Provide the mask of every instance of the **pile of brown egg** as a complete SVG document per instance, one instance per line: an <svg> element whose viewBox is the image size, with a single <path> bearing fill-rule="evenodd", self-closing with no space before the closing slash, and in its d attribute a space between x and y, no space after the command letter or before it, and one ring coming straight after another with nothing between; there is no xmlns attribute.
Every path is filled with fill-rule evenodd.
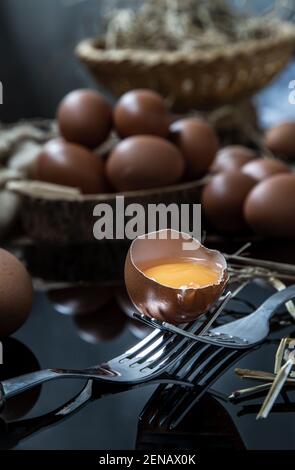
<svg viewBox="0 0 295 470"><path fill-rule="evenodd" d="M197 179L206 174L214 159L219 146L218 138L213 128L204 121L191 118L175 121L169 112L162 97L150 90L134 90L123 95L114 108L107 101L100 93L90 90L77 90L70 93L61 101L57 113L57 117L61 138L53 139L46 144L37 159L33 175L35 179L47 182L79 188L84 194L94 194L108 192L122 192L155 188L175 184L188 178ZM115 131L120 140L109 153L106 158L99 154L99 148L108 138L111 131Z"/></svg>
<svg viewBox="0 0 295 470"><path fill-rule="evenodd" d="M57 119L61 136L48 142L39 154L33 172L33 177L38 180L78 188L85 194L96 194L110 192L124 192L156 188L199 179L209 173L213 175L202 194L202 206L204 218L214 231L225 234L252 231L258 235L274 237L295 238L295 176L290 166L279 159L267 157L249 148L238 146L220 147L218 137L214 129L206 121L193 117L179 119L170 113L163 98L152 90L133 90L123 95L114 107L98 92L91 90L76 90L65 96L58 107ZM265 144L274 155L291 161L295 159L295 121L272 128L266 133ZM117 136L116 143L106 155L100 152L102 144L108 140L112 131Z"/></svg>
<svg viewBox="0 0 295 470"><path fill-rule="evenodd" d="M227 146L218 152L210 170L215 174L203 190L202 199L202 205L203 215L215 231L226 234L251 231L260 236L295 239L295 175L292 171L290 166L278 159L264 157L249 148L238 146ZM294 137L295 127L295 123L286 123L271 129L265 134L265 144L274 155L295 161L295 142Z"/></svg>

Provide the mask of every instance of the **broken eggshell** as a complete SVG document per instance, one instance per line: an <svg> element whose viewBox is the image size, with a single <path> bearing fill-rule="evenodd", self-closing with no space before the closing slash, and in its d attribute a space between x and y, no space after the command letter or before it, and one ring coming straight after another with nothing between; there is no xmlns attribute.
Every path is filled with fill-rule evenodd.
<svg viewBox="0 0 295 470"><path fill-rule="evenodd" d="M199 241L184 233L169 229L140 236L132 242L125 263L125 281L127 290L134 305L140 312L151 317L176 324L193 321L199 316L205 313L220 297L228 280L226 259L218 251L206 249ZM148 262L154 262L169 258L177 258L181 259L190 257L213 265L219 270L219 278L217 283L199 288L192 288L178 289L165 286L146 276L139 267ZM183 248L190 246L189 250Z"/></svg>

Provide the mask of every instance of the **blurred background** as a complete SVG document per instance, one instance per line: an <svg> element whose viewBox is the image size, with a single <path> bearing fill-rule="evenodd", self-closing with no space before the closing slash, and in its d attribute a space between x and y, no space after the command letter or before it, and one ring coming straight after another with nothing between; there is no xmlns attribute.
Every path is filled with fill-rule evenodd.
<svg viewBox="0 0 295 470"><path fill-rule="evenodd" d="M85 69L74 56L74 48L81 39L99 35L103 30L106 10L115 6L138 5L140 0L39 0L0 0L0 79L3 83L4 95L4 105L0 107L0 122L12 122L25 118L39 117L50 118L54 116L57 104L67 91L81 87L97 87ZM288 99L289 92L288 87L290 80L295 79L295 66L291 64L287 71L283 73L276 82L276 87L272 86L259 97L259 105L262 110L262 118L265 125L271 124L280 118L281 114L291 117L295 115L295 107L290 106ZM251 9L261 15L267 14L276 2L268 0L253 1L231 0L236 7ZM295 8L295 0L286 0L282 15L290 17L290 5Z"/></svg>

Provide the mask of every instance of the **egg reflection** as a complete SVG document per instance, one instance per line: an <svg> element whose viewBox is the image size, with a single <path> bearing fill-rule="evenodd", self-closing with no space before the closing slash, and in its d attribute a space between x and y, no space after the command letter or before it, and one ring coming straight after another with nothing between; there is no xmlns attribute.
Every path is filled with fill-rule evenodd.
<svg viewBox="0 0 295 470"><path fill-rule="evenodd" d="M140 312L132 302L129 296L125 286L117 288L115 292L115 297L118 304L120 308L124 314L131 318L127 322L128 329L136 338L141 340L146 336L152 332L152 328L134 319L133 320L133 316L134 312Z"/></svg>
<svg viewBox="0 0 295 470"><path fill-rule="evenodd" d="M121 286L116 289L115 293L115 297L118 304L120 308L128 317L133 318L134 311L135 312L140 312L132 302L125 286Z"/></svg>
<svg viewBox="0 0 295 470"><path fill-rule="evenodd" d="M108 303L94 313L91 313L87 315L78 315L74 316L74 323L77 329L80 338L89 343L95 344L101 342L113 340L123 332L127 322L127 318L114 300L110 300Z"/></svg>
<svg viewBox="0 0 295 470"><path fill-rule="evenodd" d="M138 339L141 340L143 339L153 331L153 328L150 327L138 321L130 319L128 323L128 328L131 333Z"/></svg>
<svg viewBox="0 0 295 470"><path fill-rule="evenodd" d="M108 286L101 286L93 285L95 286L79 285L80 286L75 286L51 290L46 293L48 297L57 312L67 315L80 315L89 314L98 310L106 304L111 299L111 288Z"/></svg>
<svg viewBox="0 0 295 470"><path fill-rule="evenodd" d="M7 338L2 341L4 354L4 363L0 367L0 381L28 373L34 372L40 369L40 366L38 360L29 348L19 341L13 338ZM25 416L33 407L37 401L40 394L41 387L35 387L33 389L7 400L4 407L1 411L0 416L6 421L15 421Z"/></svg>

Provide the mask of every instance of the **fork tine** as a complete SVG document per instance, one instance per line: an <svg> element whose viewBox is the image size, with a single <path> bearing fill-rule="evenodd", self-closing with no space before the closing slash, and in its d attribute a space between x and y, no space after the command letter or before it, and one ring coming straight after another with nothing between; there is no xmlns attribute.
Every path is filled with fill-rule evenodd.
<svg viewBox="0 0 295 470"><path fill-rule="evenodd" d="M153 331L141 341L127 351L126 352L124 355L125 356L131 357L136 354L141 350L145 348L146 347L148 347L149 343L153 342L157 337L161 335L161 334L160 330L155 330Z"/></svg>
<svg viewBox="0 0 295 470"><path fill-rule="evenodd" d="M166 390L170 387L165 384L160 384L155 391L150 397L144 406L139 415L139 420L141 421L145 421L150 425L152 424L154 419L158 412L157 407L155 409L154 404L156 403L160 403Z"/></svg>
<svg viewBox="0 0 295 470"><path fill-rule="evenodd" d="M195 334L200 335L204 334L211 327L214 322L220 315L224 310L226 306L233 296L230 290L224 297L217 305L215 309L211 313L211 315L207 315L207 318L201 323L200 327Z"/></svg>
<svg viewBox="0 0 295 470"><path fill-rule="evenodd" d="M158 369L168 362L174 362L191 347L190 341L186 338L177 337L180 335L165 335L165 334L156 338L158 339L149 346L139 351L138 349L127 359L131 360L130 365L131 367L143 365L143 367L139 370L143 371L146 368ZM224 298L217 305L208 315L206 319L200 324L199 319L193 323L185 325L184 329L195 334L201 334L209 328L231 298L231 294L229 291ZM165 347L166 349L165 353L161 355L161 353Z"/></svg>
<svg viewBox="0 0 295 470"><path fill-rule="evenodd" d="M236 351L229 351L226 349L220 348L211 354L201 365L200 370L193 370L191 374L187 377L191 381L198 380L198 383L202 383L203 379L204 381L208 375L213 376L215 370L223 366L223 361L235 354L236 354Z"/></svg>
<svg viewBox="0 0 295 470"><path fill-rule="evenodd" d="M207 319L200 325L195 333L201 335L205 333L210 327L216 319L220 314L232 296L231 292L228 292L223 299L216 307L214 311L211 311L211 315L208 315ZM195 353L202 348L205 351L210 351L209 347L205 345L198 343L192 343L187 345L188 346L184 354L189 354L190 349L194 353L190 356L192 359L195 357ZM173 369L171 369L171 373L178 374L180 370L177 363ZM183 361L187 356L181 358L179 362L181 366L187 364L187 360Z"/></svg>
<svg viewBox="0 0 295 470"><path fill-rule="evenodd" d="M192 348L194 352L192 357L195 357L197 350L210 350L210 348L216 349L212 346L206 345L199 343L192 343L188 340L184 343L186 346L180 355L179 353L179 361L175 360L174 368L170 368L170 373L173 374L177 373L183 367L183 363L186 363L186 358ZM207 324L209 327L212 323L212 318L216 318L216 309L220 310L221 304L225 302L223 301L209 314L205 322L200 323L198 319L192 326L191 332L192 331L196 334L202 334L202 332L206 330ZM143 418L151 408L152 402L162 395L167 386L165 385L160 385L152 396L146 404L139 417L139 419L143 419ZM152 421L153 416L149 417Z"/></svg>
<svg viewBox="0 0 295 470"><path fill-rule="evenodd" d="M140 342L126 352L124 356L130 360L140 354L143 358L145 350L148 350L154 343L154 341L160 338L165 338L167 342L170 342L173 338L177 336L170 333L166 334L167 333L162 331L157 328ZM198 323L198 319L196 322L189 324L184 324L183 327L186 331L192 329L194 332Z"/></svg>
<svg viewBox="0 0 295 470"><path fill-rule="evenodd" d="M145 363L141 363L143 367L140 369L143 370L146 368L152 368L154 371L159 370L167 363L172 366L172 364L184 354L185 354L188 348L190 348L190 340L186 338L179 337L179 335L173 335L173 340L166 346L166 350L164 354L158 356L160 357L155 357L159 351L157 351L153 358L149 358L150 364L147 360ZM194 330L196 326L193 324L189 331Z"/></svg>
<svg viewBox="0 0 295 470"><path fill-rule="evenodd" d="M153 415L150 414L153 408L153 403L156 403L161 400L163 401L163 406L159 407L162 409L165 405L167 399L163 400L163 395L167 389L172 388L164 384L158 387L154 393L150 398L144 407L140 414L139 419L145 419L145 417L148 413L150 415L148 420L149 424L152 424L153 420L156 418L159 411L156 406ZM183 365L183 358L185 354L189 352L190 348L189 347L185 353L185 350L182 357L178 363L169 372L172 377L177 374L178 369L181 369ZM202 353L202 350L207 349L213 348L213 346L206 345L202 344L198 344L198 348Z"/></svg>
<svg viewBox="0 0 295 470"><path fill-rule="evenodd" d="M172 335L167 333L163 333L159 330L155 331L159 331L159 335L157 335L155 340L148 343L148 345L134 354L124 356L129 362L129 366L133 366L137 365L141 366L142 364L150 362L152 358L158 354L165 348L169 351L172 347L178 345L180 342L176 335Z"/></svg>
<svg viewBox="0 0 295 470"><path fill-rule="evenodd" d="M204 351L196 357L190 369L195 366L199 372L193 377L192 383L198 384L200 380L203 384L200 390L196 395L195 391L187 394L181 387L163 385L158 388L155 393L155 401L153 395L143 410L140 417L141 419L145 419L151 424L165 428L172 429L177 426L188 412L210 387L215 380L231 366L234 361L246 352L223 349L210 346L206 350L207 360L207 365L204 369L199 370L203 363ZM186 357L179 366L177 377L188 377L189 375L185 373L185 369ZM213 356L215 367L211 368ZM167 413L163 413L164 409L169 409ZM169 402L169 408L167 405L167 399ZM167 390L169 392L167 398ZM172 405L176 403L176 407ZM171 399L173 395L174 400ZM153 405L157 403L156 407Z"/></svg>
<svg viewBox="0 0 295 470"><path fill-rule="evenodd" d="M195 349L191 345L187 347L177 363L170 369L170 373L199 385L201 385L201 390L199 394L185 393L180 387L163 386L157 390L156 395L157 402L164 405L157 407L156 411L152 415L148 410L152 408L153 402L153 396L141 414L141 420L147 415L150 423L157 421L162 426L166 426L175 427L181 420L201 396L205 393L215 380L231 366L233 361L241 356L241 352L233 350L229 351L224 348L213 349L212 348ZM167 398L167 390L169 390L168 399Z"/></svg>
<svg viewBox="0 0 295 470"><path fill-rule="evenodd" d="M133 315L134 318L147 325L160 330L171 334L175 334L186 337L193 340L208 343L208 339L203 338L205 334L209 329L210 327L221 313L231 298L231 292L228 292L225 296L223 300L219 303L218 307L215 307L215 311L211 310L211 315L207 316L207 317L197 329L198 336L196 336L196 333L193 333L170 323L166 321L162 321L136 312ZM218 335L219 343L220 345L220 341L226 342L228 346L234 341L234 339L231 335L226 338L225 339L222 335Z"/></svg>
<svg viewBox="0 0 295 470"><path fill-rule="evenodd" d="M193 362L199 361L200 356L203 358L207 351L209 352L210 350L215 348L215 347L207 344L195 343L192 349L192 345L188 345L182 356L179 359L169 370L170 374L175 375L181 375L180 372L184 367L186 371L191 367Z"/></svg>
<svg viewBox="0 0 295 470"><path fill-rule="evenodd" d="M175 361L182 353L188 343L190 343L190 340L175 334L160 333L155 342L148 343L147 347L141 349L137 352L128 356L128 354L124 357L129 360L129 365L133 367L139 367L141 371L147 368L160 369L165 363ZM193 322L195 323L188 324L183 328L194 333L199 326L199 322Z"/></svg>
<svg viewBox="0 0 295 470"><path fill-rule="evenodd" d="M160 412L156 407L155 413L151 414L153 407L153 403L156 403L161 400L165 403L166 399L162 400L166 389L171 387L164 385L160 385L155 392L148 401L144 407L140 415L140 419L148 419L149 424L151 424L154 418L154 414L156 415ZM201 362L204 356L203 350L215 350L215 346L206 345L199 343L194 343L194 348L193 356L196 363ZM190 352L192 348L192 343L190 343L189 347L187 347L178 363L175 364L174 367L169 370L170 375L174 375L181 376L177 373L183 368L183 365L187 363L187 357ZM199 355L195 354L199 351L200 353Z"/></svg>
<svg viewBox="0 0 295 470"><path fill-rule="evenodd" d="M178 368L174 372L173 370L172 376L180 377L182 375L177 372L182 370L183 366L185 367L185 371L183 374L184 377L189 377L190 373L192 367L196 366L198 368L202 366L203 362L215 349L213 346L209 346L205 345L197 351L195 350L187 357L188 361L188 364L186 360L184 364L180 364ZM159 416L154 416L153 419L157 417L158 421L163 416L170 412L171 408L175 402L175 397L178 395L182 396L182 391L176 387L170 389L169 395L163 400L163 406L159 408L156 414Z"/></svg>
<svg viewBox="0 0 295 470"><path fill-rule="evenodd" d="M121 356L123 359L123 356L130 359L139 355L144 356L144 352L150 350L153 344L159 339L164 337L169 343L171 340L178 335L173 335L169 334L167 335L160 330L156 329L141 341L127 351ZM199 325L199 321L189 324L184 325L184 329L186 329L196 332L195 328Z"/></svg>
<svg viewBox="0 0 295 470"><path fill-rule="evenodd" d="M179 361L175 363L173 367L169 370L170 375L172 376L178 372L183 366L183 363L186 363L186 358L193 345L194 347L194 357L196 351L210 348L214 349L214 346L206 345L199 343L189 343L180 358ZM164 384L161 384L147 402L139 416L139 419L145 419L145 416L151 412L152 408L152 404L162 397L161 396L164 391L168 386ZM150 416L149 423L153 420L153 416ZM194 325L197 327L199 325Z"/></svg>
<svg viewBox="0 0 295 470"><path fill-rule="evenodd" d="M204 371L204 367L209 368L212 362L216 356L220 356L223 352L220 348L218 349L210 347L201 351L200 355L198 356L197 360L192 356L193 361L191 362L190 366L187 370L185 363L182 371L175 376L182 377L186 377L188 382L189 381L193 382L193 378L197 377L197 375L201 376L202 372ZM168 415L170 415L175 404L177 406L182 403L185 396L183 393L183 391L176 388L172 388L174 389L170 391L168 399L165 400L165 405L162 409L159 414L159 421L161 426L161 422L167 415L166 411L168 410ZM192 354L194 355L194 351ZM178 399L175 398L178 397Z"/></svg>
<svg viewBox="0 0 295 470"><path fill-rule="evenodd" d="M213 383L227 370L231 367L233 362L238 359L241 355L241 351L231 351L225 350L226 354L221 361L219 365L215 369L212 374L210 372L206 374L206 377L201 378L200 385L200 391L196 394L192 394L184 393L185 399L182 400L182 402L178 401L176 406L166 417L160 424L161 426L166 428L173 429L179 424L186 415L192 408L202 397L208 390ZM178 400L178 397L175 398Z"/></svg>

